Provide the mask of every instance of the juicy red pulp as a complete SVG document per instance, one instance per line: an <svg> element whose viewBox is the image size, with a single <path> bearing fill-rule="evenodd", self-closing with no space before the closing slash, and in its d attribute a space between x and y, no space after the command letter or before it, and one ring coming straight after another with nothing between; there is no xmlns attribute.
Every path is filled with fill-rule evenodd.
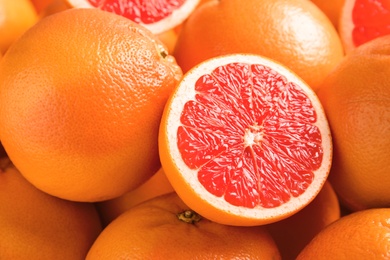
<svg viewBox="0 0 390 260"><path fill-rule="evenodd" d="M314 179L313 171L320 167L323 154L320 131L314 124L318 118L311 102L304 92L295 84L287 81L285 77L265 66L236 63L219 67L212 72L199 78L195 86L197 100L187 102L180 118L182 126L178 127L178 147L186 164L192 169L198 169L198 179L208 192L223 198L233 205L251 208L258 206L269 208L278 206L303 193Z"/></svg>
<svg viewBox="0 0 390 260"><path fill-rule="evenodd" d="M355 26L352 32L352 36L355 46L358 46L368 41L384 35L390 34L390 0L356 0L355 5L352 11L352 19Z"/></svg>
<svg viewBox="0 0 390 260"><path fill-rule="evenodd" d="M133 21L137 23L150 24L157 22L169 16L177 9L185 3L185 0L129 0L125 1L117 0L88 0L93 6L102 10L112 12L128 18Z"/></svg>

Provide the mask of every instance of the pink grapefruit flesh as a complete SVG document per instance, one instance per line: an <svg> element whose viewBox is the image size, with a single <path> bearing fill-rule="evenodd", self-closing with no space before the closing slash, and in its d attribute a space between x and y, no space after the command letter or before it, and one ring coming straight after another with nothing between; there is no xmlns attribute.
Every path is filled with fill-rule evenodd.
<svg viewBox="0 0 390 260"><path fill-rule="evenodd" d="M183 177L183 183L176 187L179 195L193 193L206 202L234 214L248 214L249 219L254 216L269 218L284 214L289 215L310 202L320 190L329 172L331 157L331 142L329 129L321 105L312 90L294 74L282 66L262 57L253 55L228 55L207 61L196 67L187 74L168 103L165 112L167 116L162 123L162 140L169 143L169 155L161 153L162 163L169 178L171 168L176 169ZM182 187L191 187L189 192L184 191ZM175 189L177 179L172 182Z"/></svg>
<svg viewBox="0 0 390 260"><path fill-rule="evenodd" d="M198 4L200 0L67 0L73 7L82 8L96 8L123 16L135 22L144 26L150 30L156 35L174 28L184 21Z"/></svg>
<svg viewBox="0 0 390 260"><path fill-rule="evenodd" d="M91 4L93 6L100 9L118 14L128 18L138 23L149 24L154 23L161 20L166 17L172 15L172 13L186 2L185 0L170 0L146 1L148 0L140 1L126 1L126 4L118 4L125 1L115 0L88 0Z"/></svg>
<svg viewBox="0 0 390 260"><path fill-rule="evenodd" d="M390 1L386 0L377 1L369 0L356 0L355 5L352 12L352 17L355 27L352 32L353 40L356 46L358 46L368 41L383 35L390 34Z"/></svg>
<svg viewBox="0 0 390 260"><path fill-rule="evenodd" d="M343 7L339 24L340 28L339 29L340 35L347 53L353 49L369 41L384 35L390 34L390 0L346 0Z"/></svg>

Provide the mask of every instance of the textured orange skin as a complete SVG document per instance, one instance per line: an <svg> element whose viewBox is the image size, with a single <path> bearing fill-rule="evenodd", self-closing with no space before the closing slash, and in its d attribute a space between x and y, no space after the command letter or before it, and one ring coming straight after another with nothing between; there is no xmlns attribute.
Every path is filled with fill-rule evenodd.
<svg viewBox="0 0 390 260"><path fill-rule="evenodd" d="M390 244L389 240L390 232L390 208L378 208L376 209L370 209L357 212L344 216L321 231L303 250L297 258L297 260L314 259L322 260L329 259L388 259L390 256Z"/></svg>
<svg viewBox="0 0 390 260"><path fill-rule="evenodd" d="M252 53L262 55L275 60L290 68L303 79L315 90L324 78L343 57L343 51L340 39L331 22L319 8L309 1L305 0L267 0L263 1L249 0L215 0L204 3L195 10L182 27L173 54L176 58L184 73L202 61L216 56L233 53Z"/></svg>
<svg viewBox="0 0 390 260"><path fill-rule="evenodd" d="M1 170L0 175L0 228L1 232L0 241L0 259L59 259L84 259L90 247L102 229L98 213L92 204L66 201L49 195L37 189L24 179L7 158L1 158L0 163Z"/></svg>
<svg viewBox="0 0 390 260"><path fill-rule="evenodd" d="M123 17L95 9L71 9L46 17L30 30L11 47L0 63L0 134L3 145L12 161L25 177L38 188L50 194L66 199L78 201L96 201L110 199L121 195L137 187L158 170L160 166L157 143L159 121L167 98L182 74L171 55L163 58L160 52L166 52L157 38L144 28Z"/></svg>
<svg viewBox="0 0 390 260"><path fill-rule="evenodd" d="M163 194L169 193L174 191L174 190L167 178L162 168L160 168L151 178L146 181L141 185L135 189L119 197L106 201L96 203L97 208L101 217L104 227L121 214L127 210L145 201Z"/></svg>
<svg viewBox="0 0 390 260"><path fill-rule="evenodd" d="M0 0L0 33L1 37L0 42L0 52L4 54L12 43L18 38L27 30L37 22L38 16L35 9L30 0Z"/></svg>
<svg viewBox="0 0 390 260"><path fill-rule="evenodd" d="M137 259L251 259L280 259L279 251L271 237L263 227L237 227L218 224L203 218L198 222L190 224L178 219L177 214L189 209L174 192L155 198L130 209L111 222L99 236L91 248L87 256L86 260L101 259L122 259L126 258Z"/></svg>
<svg viewBox="0 0 390 260"><path fill-rule="evenodd" d="M301 251L314 237L318 233L327 226L340 218L340 211L339 202L336 194L330 183L326 182L321 191L311 203L294 215L288 218L272 224L266 225L269 232L274 239L278 247L282 257L282 259L296 259L297 256Z"/></svg>
<svg viewBox="0 0 390 260"><path fill-rule="evenodd" d="M327 78L319 89L318 94L327 115L333 138L334 146L334 152L333 163L329 177L333 187L338 194L341 202L351 210L358 210L376 207L390 207L390 194L389 190L390 184L390 133L389 129L390 119L390 36L385 36L363 45L351 52Z"/></svg>

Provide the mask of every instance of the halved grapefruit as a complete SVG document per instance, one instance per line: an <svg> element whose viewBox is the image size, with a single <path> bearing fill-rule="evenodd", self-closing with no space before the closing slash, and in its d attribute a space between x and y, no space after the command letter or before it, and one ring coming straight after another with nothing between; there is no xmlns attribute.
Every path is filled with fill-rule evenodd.
<svg viewBox="0 0 390 260"><path fill-rule="evenodd" d="M390 0L345 0L344 6L343 6L339 23L339 28L340 36L344 46L346 53L366 42L384 35L390 34Z"/></svg>
<svg viewBox="0 0 390 260"><path fill-rule="evenodd" d="M328 176L331 164L332 146L330 130L322 107L316 95L306 83L284 66L261 56L249 54L231 54L210 59L197 65L186 74L173 92L165 107L160 127L159 140L159 149L162 166L174 189L188 206L210 220L223 224L245 226L260 225L274 222L292 215L304 207L316 197Z"/></svg>
<svg viewBox="0 0 390 260"><path fill-rule="evenodd" d="M198 4L200 0L66 0L71 7L78 8L97 8L105 11L112 12L130 19L139 24L143 25L153 33L155 34L159 34L170 30L181 24L190 14Z"/></svg>

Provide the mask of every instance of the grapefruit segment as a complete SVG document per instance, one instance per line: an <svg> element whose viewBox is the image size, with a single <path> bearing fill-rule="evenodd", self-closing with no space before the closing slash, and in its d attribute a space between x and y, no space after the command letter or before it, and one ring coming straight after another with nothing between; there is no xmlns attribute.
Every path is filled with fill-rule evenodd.
<svg viewBox="0 0 390 260"><path fill-rule="evenodd" d="M168 178L177 192L188 205L205 217L220 223L234 225L253 225L270 223L291 215L307 205L318 193L325 181L329 172L332 149L330 133L326 118L320 103L312 90L299 78L283 66L268 59L255 55L233 54L211 59L200 64L187 73L167 103L160 127L159 143L161 161Z"/></svg>
<svg viewBox="0 0 390 260"><path fill-rule="evenodd" d="M342 9L340 21L340 28L339 28L341 39L347 52L365 43L378 37L390 34L390 0L346 0Z"/></svg>
<svg viewBox="0 0 390 260"><path fill-rule="evenodd" d="M159 34L174 28L182 23L196 7L200 0L121 0L67 0L70 6L78 8L96 8L123 16L147 28L155 34Z"/></svg>

